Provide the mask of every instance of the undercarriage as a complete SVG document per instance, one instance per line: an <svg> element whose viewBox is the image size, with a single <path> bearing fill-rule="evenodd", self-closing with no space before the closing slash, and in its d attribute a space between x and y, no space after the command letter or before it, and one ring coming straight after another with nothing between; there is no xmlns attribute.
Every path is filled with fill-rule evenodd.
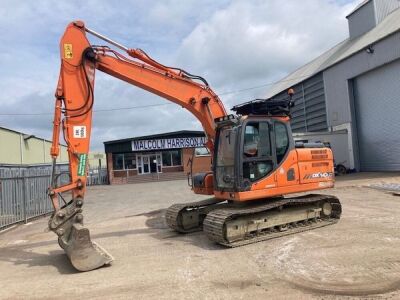
<svg viewBox="0 0 400 300"><path fill-rule="evenodd" d="M210 240L228 247L235 247L266 240L334 224L340 219L342 209L340 202L336 197L328 195L313 194L297 197L268 199L249 204L243 203L226 202L213 198L202 201L184 204L174 204L166 211L166 219L169 227L181 233L185 233L203 230Z"/></svg>

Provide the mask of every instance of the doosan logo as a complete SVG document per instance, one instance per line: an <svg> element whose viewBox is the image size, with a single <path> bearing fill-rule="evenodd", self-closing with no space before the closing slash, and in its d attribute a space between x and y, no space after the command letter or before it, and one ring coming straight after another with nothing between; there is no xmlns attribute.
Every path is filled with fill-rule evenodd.
<svg viewBox="0 0 400 300"><path fill-rule="evenodd" d="M318 172L320 173L306 174L304 177L304 179L309 179L326 178L330 178L334 175L333 174L332 172Z"/></svg>

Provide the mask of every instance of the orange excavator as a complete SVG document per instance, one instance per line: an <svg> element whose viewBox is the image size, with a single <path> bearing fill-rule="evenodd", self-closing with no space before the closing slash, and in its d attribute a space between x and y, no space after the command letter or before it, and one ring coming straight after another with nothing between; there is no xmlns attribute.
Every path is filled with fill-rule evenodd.
<svg viewBox="0 0 400 300"><path fill-rule="evenodd" d="M56 92L52 148L53 172L49 195L55 210L49 221L49 228L57 234L59 244L65 251L74 267L81 271L92 270L108 264L113 260L112 256L91 240L89 230L83 226L82 208L86 189L86 170L92 124L92 111L94 100L94 85L96 69L169 100L188 110L201 122L207 137L206 147L211 151L213 159L211 171L192 175L192 190L198 194L213 195L208 200L173 205L166 210L166 223L174 230L184 233L201 230L213 241L228 247L235 247L333 224L339 220L342 206L336 197L322 194L305 194L289 197L290 194L330 188L334 186L334 168L332 151L321 144L295 144L290 130L290 109L294 104L292 100L293 90L289 90L288 100L258 99L233 107L234 114L228 114L217 94L213 92L204 78L189 73L181 69L160 64L140 49L130 49L86 27L82 21L75 21L68 25L60 43L61 69ZM61 130L68 147L70 183L58 187L54 168L59 152L59 139ZM108 46L92 46L87 37L88 33L123 51L124 55ZM65 201L66 193L70 194L70 199Z"/></svg>

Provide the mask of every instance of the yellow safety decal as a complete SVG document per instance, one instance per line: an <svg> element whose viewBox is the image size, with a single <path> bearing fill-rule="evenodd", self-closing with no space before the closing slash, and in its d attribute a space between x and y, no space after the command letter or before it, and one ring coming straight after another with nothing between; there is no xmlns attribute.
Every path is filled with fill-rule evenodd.
<svg viewBox="0 0 400 300"><path fill-rule="evenodd" d="M64 58L67 59L71 59L73 58L72 45L73 44L64 44Z"/></svg>

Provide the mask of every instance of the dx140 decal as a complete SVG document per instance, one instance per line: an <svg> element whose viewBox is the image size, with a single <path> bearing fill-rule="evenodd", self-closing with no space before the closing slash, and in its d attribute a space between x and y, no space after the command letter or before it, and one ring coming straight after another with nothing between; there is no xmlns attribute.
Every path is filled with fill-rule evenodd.
<svg viewBox="0 0 400 300"><path fill-rule="evenodd" d="M311 179L328 178L332 178L333 176L333 172L317 172L319 173L314 173L306 174L303 179Z"/></svg>

